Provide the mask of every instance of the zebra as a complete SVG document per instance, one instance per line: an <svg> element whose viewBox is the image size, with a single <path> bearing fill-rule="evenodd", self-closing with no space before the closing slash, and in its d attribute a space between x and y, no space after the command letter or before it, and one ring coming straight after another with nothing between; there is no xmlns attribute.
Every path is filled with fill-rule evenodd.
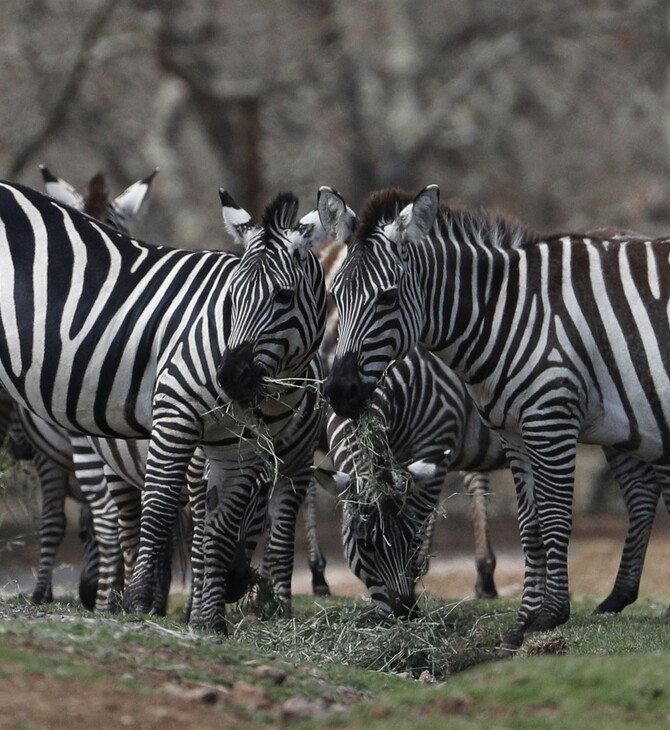
<svg viewBox="0 0 670 730"><path fill-rule="evenodd" d="M66 525L64 509L65 496L70 496L82 504L79 532L84 546L84 566L79 585L79 595L85 607L92 608L96 598L100 555L95 535L88 532L90 526L95 524L105 547L103 573L112 577L116 569L114 565L120 555L116 542L115 530L116 517L112 506L108 501L102 477L102 465L94 454L86 449L85 441L79 444L79 451L86 464L83 468L84 494L74 475L73 450L69 435L65 430L37 418L17 405L10 435L14 449L21 443L26 457L34 461L42 489L42 504L40 518L40 555L36 584L31 596L31 603L51 602L52 598L52 575L56 552L63 539ZM55 175L44 165L39 165L46 191L52 197L111 225L127 234L127 221L139 211L157 170L130 186L114 199L109 199L103 174L98 172L89 182L86 196L81 194L71 185ZM13 406L12 398L3 389L0 394L4 403ZM86 504L89 500L93 507L93 515Z"/></svg>
<svg viewBox="0 0 670 730"><path fill-rule="evenodd" d="M488 477L471 469L488 470L506 465L498 436L483 426L460 380L430 353L420 350L411 353L391 368L375 392L373 400L374 419L388 435L366 449L361 448L361 434L353 423L336 415L329 409L327 445L336 473L318 466L314 472L322 486L343 502L343 543L350 568L366 585L372 597L375 615L382 617L390 611L398 615L411 614L415 601L415 584L427 567L439 493L447 470L464 469L464 486L470 496L475 538L475 559L477 571L475 594L482 599L497 596L494 579L495 557L488 532ZM324 267L328 283L339 267L346 247L330 240L316 252ZM337 312L333 306L329 311L325 334L320 353L324 362L332 364L337 338ZM342 221L338 238L349 239L356 225L355 214L348 208L349 219ZM407 474L406 467L412 472L414 463L428 460L434 465L427 473ZM411 485L411 505L404 502L407 485ZM396 470L390 470L385 462L393 462ZM394 481L399 481L402 490L395 488Z"/></svg>
<svg viewBox="0 0 670 730"><path fill-rule="evenodd" d="M100 568L100 552L95 533L93 515L89 502L94 505L103 545L109 540L115 545L116 520L109 521L104 506L108 500L96 501L101 497L93 488L87 500L74 473L73 452L69 434L39 418L33 418L30 412L16 406L3 390L2 395L8 399L12 407L12 416L7 430L10 450L14 457L20 460L32 460L38 477L42 493L39 530L40 554L35 585L30 600L34 605L53 601L52 577L56 553L62 542L66 530L65 500L68 495L81 504L79 520L79 535L84 548L84 560L79 582L79 596L84 607L91 609L95 606Z"/></svg>
<svg viewBox="0 0 670 730"><path fill-rule="evenodd" d="M138 548L140 507L138 488L142 489L147 451L147 442L124 440L108 440L89 437L92 449L104 463L105 479L119 513L119 528L125 568L125 585L129 582ZM128 219L138 211L143 198L157 171L135 184L113 201L107 202L104 189L104 180L100 174L91 181L87 198L81 197L71 185L54 176L42 165L42 170L48 194L64 203L70 202L99 220L105 219L116 228L127 233L125 226ZM315 593L328 594L328 586L323 575L325 560L317 537L314 498L315 485L311 485L306 507L309 564L312 572L312 580ZM267 569L281 603L286 606L290 601L290 572ZM264 560L272 564L271 555L280 535L290 533L291 529L282 519L274 521L268 542L268 550ZM272 501L272 509L281 515L292 512L285 504L293 499L277 489ZM164 592L170 579L157 580L156 588L164 593L154 600L153 612L163 614L167 596ZM190 468L192 473L188 484L194 484L202 473L203 458L200 452ZM201 547L197 540L193 546L197 584L200 575L199 568L202 562L200 554ZM244 583L238 575L237 588L233 591L228 587L227 596L237 595L244 590ZM197 515L202 510L193 503L198 493L191 486L191 508ZM169 577L169 557L159 574ZM284 546L280 553L285 554L289 547ZM200 536L201 530L198 524L196 530Z"/></svg>
<svg viewBox="0 0 670 730"><path fill-rule="evenodd" d="M325 290L322 270L310 249L319 221L315 211L296 225L297 199L290 194L280 195L267 207L260 227L221 190L226 226L247 244L243 255L220 251L191 251L151 245L130 238L24 186L6 182L0 184L0 257L9 284L0 291L0 385L36 414L75 432L103 437L150 438L142 503L140 546L132 579L124 594L124 607L131 612L147 612L152 602L151 579L172 524L188 465L198 443L209 459L202 620L206 625L225 630L225 571L236 549L241 505L252 511L265 499L266 463L259 447L259 432L273 445L289 440L302 407L309 406L309 390L284 379L305 376L320 342L325 320ZM303 474L291 473L288 478L299 481ZM225 528L225 535L210 532Z"/></svg>
<svg viewBox="0 0 670 730"><path fill-rule="evenodd" d="M504 650L518 649L527 633L552 629L570 618L567 567L576 442L601 443L608 458L618 461L618 474L633 472L640 460L652 465L653 484L635 483L655 505L661 486L668 484L670 360L667 306L669 295L668 240L604 239L580 235L559 235L545 239L503 220L440 208L438 186L429 186L413 198L398 191L384 191L369 198L344 263L332 284L341 324L335 361L326 385L326 395L337 413L351 417L359 416L388 364L420 343L435 353L462 378L485 423L499 432L515 479L526 574L517 620L503 641ZM327 231L346 213L342 199L330 189L322 189L319 209Z"/></svg>
<svg viewBox="0 0 670 730"><path fill-rule="evenodd" d="M506 460L500 439L484 425L458 377L434 356L418 347L388 370L380 386L374 390L364 435L357 421L331 414L328 420L328 437L335 474L316 468L315 473L323 486L343 498L343 546L351 570L366 584L373 603L373 615L382 618L391 613L402 618L412 615L415 609L415 585L426 569L435 513L446 474L450 470L465 470L465 485L472 502L477 572L476 593L478 597L496 597L494 578L495 558L488 533L486 500L489 489L487 476L472 470L486 471L506 466Z"/></svg>

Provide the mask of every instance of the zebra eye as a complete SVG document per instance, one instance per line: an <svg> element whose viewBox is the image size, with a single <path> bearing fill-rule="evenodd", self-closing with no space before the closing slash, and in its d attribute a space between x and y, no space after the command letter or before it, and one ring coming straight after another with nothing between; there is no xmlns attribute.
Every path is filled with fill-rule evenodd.
<svg viewBox="0 0 670 730"><path fill-rule="evenodd" d="M398 291L397 287L392 287L380 293L377 300L377 303L382 306L392 306L396 304L398 300Z"/></svg>
<svg viewBox="0 0 670 730"><path fill-rule="evenodd" d="M280 305L289 305L293 300L293 291L287 288L276 290L274 297L275 302Z"/></svg>

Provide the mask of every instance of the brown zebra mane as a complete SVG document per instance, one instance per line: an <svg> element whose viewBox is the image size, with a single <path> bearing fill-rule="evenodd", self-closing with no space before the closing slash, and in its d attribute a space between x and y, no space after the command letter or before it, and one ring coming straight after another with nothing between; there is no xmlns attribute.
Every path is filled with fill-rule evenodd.
<svg viewBox="0 0 670 730"><path fill-rule="evenodd" d="M470 241L475 240L497 248L518 248L538 242L541 238L539 234L527 228L510 216L499 214L490 214L483 210L479 215L463 209L453 208L444 203L440 205L441 226L453 229L455 233ZM403 190L395 188L372 193L366 202L359 216L359 220L354 239L363 242L382 226L392 222L407 205L413 202L415 196Z"/></svg>

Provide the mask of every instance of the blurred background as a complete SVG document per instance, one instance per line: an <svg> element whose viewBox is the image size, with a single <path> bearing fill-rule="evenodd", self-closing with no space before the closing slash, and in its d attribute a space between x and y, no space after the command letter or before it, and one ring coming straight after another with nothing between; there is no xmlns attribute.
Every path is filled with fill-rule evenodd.
<svg viewBox="0 0 670 730"><path fill-rule="evenodd" d="M302 212L314 207L318 185L336 187L356 209L373 189L397 185L414 191L429 183L439 183L443 199L469 208L501 211L540 231L611 225L654 235L670 234L670 5L667 0L561 0L505 3L498 0L310 0L2 0L0 10L0 175L41 189L40 162L81 190L95 173L103 170L112 196L160 166L143 218L132 223L133 234L152 242L189 247L226 246L217 192L222 185L255 216L276 192L289 189L300 195ZM616 490L600 487L602 461L598 449L585 449L580 459L577 507L585 513L621 503ZM510 480L502 475L493 509L509 516L515 513ZM468 510L464 496L462 508L448 498L447 510Z"/></svg>

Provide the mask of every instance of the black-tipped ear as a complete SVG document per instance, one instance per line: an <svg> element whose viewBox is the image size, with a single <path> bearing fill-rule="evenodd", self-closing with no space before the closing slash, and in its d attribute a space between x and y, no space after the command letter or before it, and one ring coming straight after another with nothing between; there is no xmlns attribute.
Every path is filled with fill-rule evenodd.
<svg viewBox="0 0 670 730"><path fill-rule="evenodd" d="M137 214L145 199L149 191L152 182L159 169L157 167L151 174L129 186L125 191L115 198L112 202L113 209L121 216L124 221Z"/></svg>
<svg viewBox="0 0 670 730"><path fill-rule="evenodd" d="M85 204L83 196L70 184L54 175L45 165L40 165L40 167L47 195L62 203L70 206L83 212Z"/></svg>
<svg viewBox="0 0 670 730"><path fill-rule="evenodd" d="M220 187L219 192L222 208L222 215L224 223L226 229L233 239L236 244L247 247L254 236L260 229L248 212L239 206L228 192L224 189Z"/></svg>
<svg viewBox="0 0 670 730"><path fill-rule="evenodd" d="M58 178L54 175L50 171L45 165L41 164L39 166L43 179L44 184L53 183L58 182Z"/></svg>
<svg viewBox="0 0 670 730"><path fill-rule="evenodd" d="M288 244L291 251L298 259L302 261L306 258L308 249L319 246L323 243L327 236L326 232L322 225L317 211L313 210L301 218L297 225L290 233L288 237Z"/></svg>

